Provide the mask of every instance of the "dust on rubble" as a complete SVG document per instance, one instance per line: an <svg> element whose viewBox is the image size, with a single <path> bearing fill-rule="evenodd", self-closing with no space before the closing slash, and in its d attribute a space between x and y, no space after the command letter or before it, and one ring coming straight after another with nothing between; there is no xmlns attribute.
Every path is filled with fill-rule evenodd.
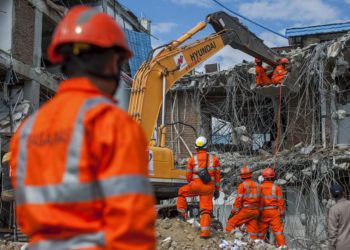
<svg viewBox="0 0 350 250"><path fill-rule="evenodd" d="M16 242L12 242L3 240L0 240L0 250L21 250L21 248L25 243Z"/></svg>
<svg viewBox="0 0 350 250"><path fill-rule="evenodd" d="M220 248L220 244L222 243L222 239L232 242L234 241L234 237L229 234L217 231L213 231L213 236L209 239L203 239L199 237L199 233L198 229L194 228L192 224L174 219L160 219L156 221L156 225L157 233L156 231L157 241L157 250L205 250L228 249L232 247ZM231 249L243 250L273 250L277 248L269 244L260 242L258 243L244 239L247 245L239 247L233 248Z"/></svg>

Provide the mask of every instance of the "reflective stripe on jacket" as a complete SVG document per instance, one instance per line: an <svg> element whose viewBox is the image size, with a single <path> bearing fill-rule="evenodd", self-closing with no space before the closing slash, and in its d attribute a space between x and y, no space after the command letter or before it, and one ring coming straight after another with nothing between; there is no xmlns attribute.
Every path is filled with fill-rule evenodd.
<svg viewBox="0 0 350 250"><path fill-rule="evenodd" d="M273 181L264 181L262 185L261 186L261 208L264 209L269 209L273 208L278 209L282 213L284 213L285 209L285 205L284 203L282 191L280 187L272 182Z"/></svg>
<svg viewBox="0 0 350 250"><path fill-rule="evenodd" d="M197 152L197 154L188 161L187 168L186 178L188 182L190 182L195 179L199 178L197 174L196 173L201 169L205 168L206 166L206 162L208 162L207 168L210 175L215 184L215 190L219 191L220 189L220 164L218 159L216 155L209 154L206 150L202 150Z"/></svg>
<svg viewBox="0 0 350 250"><path fill-rule="evenodd" d="M237 195L233 206L233 210L234 212L238 212L242 207L253 208L254 208L258 209L260 205L260 198L261 194L260 189L260 185L254 181L250 178L251 179L246 179L238 186L237 191Z"/></svg>
<svg viewBox="0 0 350 250"><path fill-rule="evenodd" d="M104 96L87 78L73 78L62 83L56 96L39 110L36 114L29 117L13 138L11 145L12 156L11 165L14 171L13 183L16 191L17 211L18 221L22 231L30 237L30 249L78 249L82 248L103 249L154 249L155 245L154 225L155 219L154 200L152 188L148 180L148 165L147 143L140 127L124 112L117 108L111 98Z"/></svg>

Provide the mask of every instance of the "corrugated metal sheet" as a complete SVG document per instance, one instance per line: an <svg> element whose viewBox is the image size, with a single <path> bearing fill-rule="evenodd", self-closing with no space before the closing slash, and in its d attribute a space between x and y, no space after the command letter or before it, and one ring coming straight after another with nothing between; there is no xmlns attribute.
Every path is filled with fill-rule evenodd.
<svg viewBox="0 0 350 250"><path fill-rule="evenodd" d="M296 28L290 28L286 29L286 36L289 37L304 36L317 34L332 33L343 32L350 31L350 22L345 22L347 23L338 23L330 24L315 26L304 27Z"/></svg>
<svg viewBox="0 0 350 250"><path fill-rule="evenodd" d="M130 61L129 62L132 77L134 76L137 70L145 60L146 60L149 53L152 49L151 44L151 40L149 35L144 33L133 31L134 30L125 29L125 32L127 36L129 46L131 49L134 55Z"/></svg>

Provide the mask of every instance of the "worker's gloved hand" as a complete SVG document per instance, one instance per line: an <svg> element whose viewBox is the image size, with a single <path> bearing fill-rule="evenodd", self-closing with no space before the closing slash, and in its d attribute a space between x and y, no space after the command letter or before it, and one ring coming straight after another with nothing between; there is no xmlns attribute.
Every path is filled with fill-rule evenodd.
<svg viewBox="0 0 350 250"><path fill-rule="evenodd" d="M217 200L219 198L220 194L220 193L217 189L214 193L214 199Z"/></svg>

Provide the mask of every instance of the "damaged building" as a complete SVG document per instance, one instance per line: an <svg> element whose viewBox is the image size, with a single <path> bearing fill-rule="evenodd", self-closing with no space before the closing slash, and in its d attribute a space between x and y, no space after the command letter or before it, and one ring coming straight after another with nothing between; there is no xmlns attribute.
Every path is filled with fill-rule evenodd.
<svg viewBox="0 0 350 250"><path fill-rule="evenodd" d="M173 149L179 167L185 167L186 158L195 152L193 144L197 133L206 136L211 142L210 150L217 153L222 164L223 189L228 198L224 203L224 210L218 209L218 217L225 222L227 218L227 206L231 206L233 201L230 195L240 181L239 170L245 163L255 170L256 178L266 166L275 166L278 177L277 183L282 186L287 203L287 213L285 230L290 246L302 249L320 249L325 246L326 235L326 214L332 203L328 189L332 183L337 182L345 186L349 195L350 138L348 133L350 124L349 76L350 43L349 24L333 24L313 27L287 29L290 45L281 50L282 54L290 59L292 68L288 77L281 87L274 85L257 87L255 83L255 65L251 62L243 62L230 69L213 73L191 74L184 77L173 86L167 97L167 118L170 122L168 126L167 143Z"/></svg>
<svg viewBox="0 0 350 250"><path fill-rule="evenodd" d="M167 146L173 150L177 167L184 168L187 158L195 153L193 144L198 135L205 135L210 140L210 150L218 155L222 168L222 187L225 197L216 208L215 214L222 222L226 221L233 202L235 188L240 181L239 170L245 163L252 167L256 178L266 166L276 166L278 182L282 187L287 204L285 231L290 246L301 249L320 249L326 246L326 216L328 208L333 204L328 189L333 182L341 183L349 192L350 140L350 94L349 89L350 23L344 23L287 29L289 46L274 49L291 60L291 72L282 87L273 85L258 88L255 83L255 66L253 62L243 62L227 70L220 71L218 66L205 66L206 73L186 75L171 88L166 98ZM0 128L1 156L8 152L8 144L11 137L25 117L36 110L54 95L63 76L58 68L50 64L46 51L55 27L69 8L82 2L78 0L2 0L0 6L1 34L8 34L5 39L0 39L0 77L2 85L0 96L2 103L0 107ZM89 4L113 16L124 29L135 57L123 66L122 82L118 95L121 107L127 110L133 76L152 49L150 39L151 30L150 21L146 19L139 19L129 10L114 0L83 0L84 4ZM6 215L6 219L0 222L0 232L17 234L14 220L11 216L11 206L4 206L2 213Z"/></svg>

